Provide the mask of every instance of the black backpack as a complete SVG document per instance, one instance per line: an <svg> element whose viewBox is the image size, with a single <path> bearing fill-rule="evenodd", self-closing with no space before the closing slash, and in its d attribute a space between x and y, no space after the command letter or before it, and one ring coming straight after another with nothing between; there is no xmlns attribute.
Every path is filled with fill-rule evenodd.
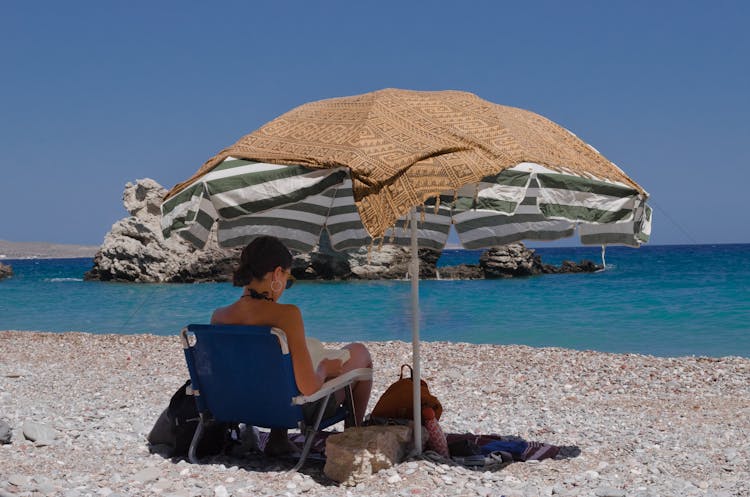
<svg viewBox="0 0 750 497"><path fill-rule="evenodd" d="M153 445L166 446L168 450L168 457L186 456L200 420L198 411L194 397L190 388L191 383L188 379L172 396L168 406L162 413L148 436L149 443ZM202 457L220 454L234 442L239 429L236 424L211 421L204 426L203 435L196 449L196 457Z"/></svg>

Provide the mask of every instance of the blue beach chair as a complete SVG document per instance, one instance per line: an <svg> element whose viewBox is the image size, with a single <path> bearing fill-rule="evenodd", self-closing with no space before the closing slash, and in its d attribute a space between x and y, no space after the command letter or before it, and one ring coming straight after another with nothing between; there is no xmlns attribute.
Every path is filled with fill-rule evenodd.
<svg viewBox="0 0 750 497"><path fill-rule="evenodd" d="M306 436L300 459L292 471L296 471L302 466L310 451L316 432L345 419L355 422L359 417L355 416L351 391L352 384L356 381L372 379L372 371L368 368L354 370L324 383L320 390L309 396L302 396L296 385L291 358L284 332L280 329L262 326L210 325L192 324L181 331L184 353L200 418L199 424L189 448L188 459L197 464L196 449L207 423L216 422L244 423L249 427L297 429ZM345 388L346 400L334 413L324 417L330 395Z"/></svg>

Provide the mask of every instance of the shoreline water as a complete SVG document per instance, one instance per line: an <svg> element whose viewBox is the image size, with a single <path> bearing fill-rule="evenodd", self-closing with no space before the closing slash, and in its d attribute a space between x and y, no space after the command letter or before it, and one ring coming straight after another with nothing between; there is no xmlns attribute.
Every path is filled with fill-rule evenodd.
<svg viewBox="0 0 750 497"><path fill-rule="evenodd" d="M0 331L0 403L3 407L0 417L14 428L14 443L0 446L0 489L7 493L38 492L80 496L89 494L214 496L224 491L235 496L265 495L354 496L418 495L453 496L600 495L657 496L750 495L750 448L743 441L750 430L750 358L671 358L550 348L438 342L422 344L423 376L445 409L440 423L446 432L496 433L578 449L567 456L535 463L515 463L486 472L427 461L405 462L354 488L340 487L324 477L320 463L310 463L295 477L283 473L293 464L249 454L245 457L220 457L198 466L148 453L145 436L174 389L188 376L177 336ZM410 344L404 341L368 342L375 364L374 392L368 408L398 375L399 365L410 361ZM57 440L40 446L15 436L26 421L47 424L57 432Z"/></svg>
<svg viewBox="0 0 750 497"><path fill-rule="evenodd" d="M523 344L536 347L555 346L581 350L650 354L661 357L750 355L750 328L746 318L750 311L750 245L726 245L722 246L644 247L640 250L613 248L607 251L608 270L599 273L555 275L499 280L426 280L420 284L420 324L423 341L459 341L490 344ZM90 259L28 260L15 264L14 277L0 282L0 329L61 331L76 330L98 333L131 333L176 334L185 324L207 322L211 310L237 299L237 289L226 283L176 284L138 284L80 281L80 275L89 269ZM327 342L346 338L359 341L410 340L411 321L409 283L401 281L300 282L283 299L300 307L310 334ZM543 252L543 260L557 264L561 258L580 259L582 249L562 248ZM449 251L451 265L479 254L462 251ZM590 248L585 252L589 258L597 252Z"/></svg>

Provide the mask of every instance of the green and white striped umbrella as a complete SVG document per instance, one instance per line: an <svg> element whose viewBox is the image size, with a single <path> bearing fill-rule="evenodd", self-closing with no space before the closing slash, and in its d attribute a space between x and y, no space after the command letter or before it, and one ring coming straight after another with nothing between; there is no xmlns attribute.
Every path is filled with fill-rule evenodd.
<svg viewBox="0 0 750 497"><path fill-rule="evenodd" d="M202 247L216 222L220 246L242 246L259 235L274 235L296 251L309 251L317 244L323 229L328 230L333 248L343 250L379 242L411 246L412 327L415 423L420 424L420 385L418 271L417 247L443 249L453 224L462 245L468 249L496 246L522 240L554 240L578 234L582 244L638 246L650 238L651 210L646 203L648 193L616 166L564 128L530 111L493 104L466 92L421 92L388 89L361 95L314 102L300 106L270 122L210 159L193 177L173 188L162 205L162 227L165 238L177 234ZM421 447L421 430L414 430L415 447Z"/></svg>
<svg viewBox="0 0 750 497"><path fill-rule="evenodd" d="M649 239L651 221L651 210L640 193L627 185L555 172L537 164L523 163L452 192L447 192L428 200L418 207L419 217L417 228L419 247L440 250L445 246L452 223L464 248L473 249L502 245L522 240L553 240L573 236L577 228L582 244L638 246ZM361 222L353 196L352 183L347 168L321 169L271 164L228 158L193 184L165 201L162 207L162 225L165 238L177 233L199 247L205 245L213 224L217 222L219 244L226 247L243 246L258 235L274 235L292 249L301 252L311 251L317 244L323 229L328 229L332 246L337 250L353 249L374 242ZM404 216L385 232L383 242L409 246L411 240Z"/></svg>

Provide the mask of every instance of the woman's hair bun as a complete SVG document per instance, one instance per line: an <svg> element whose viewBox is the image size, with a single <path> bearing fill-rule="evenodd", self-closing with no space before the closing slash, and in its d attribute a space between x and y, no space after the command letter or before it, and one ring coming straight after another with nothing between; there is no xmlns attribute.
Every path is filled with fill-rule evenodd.
<svg viewBox="0 0 750 497"><path fill-rule="evenodd" d="M244 286L248 284L252 281L262 279L267 273L272 271L277 267L281 267L288 270L291 266L292 260L292 255L286 247L278 238L270 236L261 236L252 240L242 251L239 265L235 270L233 274L233 282L234 286Z"/></svg>

